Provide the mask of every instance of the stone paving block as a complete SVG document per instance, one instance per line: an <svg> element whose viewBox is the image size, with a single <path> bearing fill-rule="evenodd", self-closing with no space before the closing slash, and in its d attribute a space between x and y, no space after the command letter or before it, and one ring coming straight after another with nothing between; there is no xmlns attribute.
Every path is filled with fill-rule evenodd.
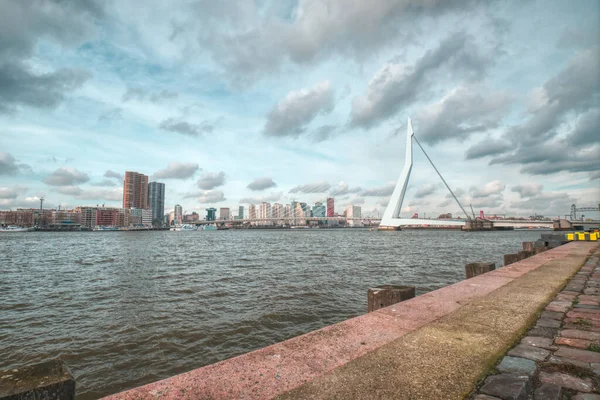
<svg viewBox="0 0 600 400"><path fill-rule="evenodd" d="M583 349L588 349L590 345L592 342L588 340L560 337L555 340L555 344L558 345L562 345Z"/></svg>
<svg viewBox="0 0 600 400"><path fill-rule="evenodd" d="M579 304L574 305L574 310L577 311L587 312L599 314L600 312L600 307L596 305L583 304L579 303Z"/></svg>
<svg viewBox="0 0 600 400"><path fill-rule="evenodd" d="M591 393L578 393L578 394L572 397L571 399L574 400L600 400L600 395Z"/></svg>
<svg viewBox="0 0 600 400"><path fill-rule="evenodd" d="M574 329L579 329L588 331L597 331L600 327L600 321L591 320L585 317L581 317L577 318L565 318L563 321L563 325L565 328L567 324L573 324L578 327Z"/></svg>
<svg viewBox="0 0 600 400"><path fill-rule="evenodd" d="M540 318L554 319L558 320L562 320L565 315L565 313L554 312L550 311L543 311L540 316Z"/></svg>
<svg viewBox="0 0 600 400"><path fill-rule="evenodd" d="M572 304L571 302L559 301L551 301L545 308L546 311L560 312L562 313L566 312L571 308Z"/></svg>
<svg viewBox="0 0 600 400"><path fill-rule="evenodd" d="M587 288L588 287L593 287L597 288L600 287L600 282L595 281L591 280L586 283Z"/></svg>
<svg viewBox="0 0 600 400"><path fill-rule="evenodd" d="M559 332L560 336L565 337L579 339L583 339L593 341L600 341L600 333L576 329L565 329Z"/></svg>
<svg viewBox="0 0 600 400"><path fill-rule="evenodd" d="M548 338L553 339L558 333L558 329L554 328L542 327L535 327L528 332L528 336L536 336Z"/></svg>
<svg viewBox="0 0 600 400"><path fill-rule="evenodd" d="M577 298L577 295L573 294L564 294L560 293L555 296L555 300L558 301L564 301L571 302Z"/></svg>
<svg viewBox="0 0 600 400"><path fill-rule="evenodd" d="M584 285L582 284L569 284L564 288L570 291L572 291L580 293L584 291Z"/></svg>
<svg viewBox="0 0 600 400"><path fill-rule="evenodd" d="M545 383L535 390L534 395L534 400L561 400L562 392L562 387L558 385L550 383Z"/></svg>
<svg viewBox="0 0 600 400"><path fill-rule="evenodd" d="M527 375L509 374L492 375L486 379L480 391L481 393L502 398L508 400L526 400L531 390L531 384Z"/></svg>
<svg viewBox="0 0 600 400"><path fill-rule="evenodd" d="M591 378L580 378L570 375L558 372L552 373L540 372L539 377L540 382L545 383L550 383L581 392L588 393L593 390L593 384Z"/></svg>
<svg viewBox="0 0 600 400"><path fill-rule="evenodd" d="M536 347L519 344L509 351L508 355L516 357L520 357L525 358L536 361L542 361L547 358L550 353L548 350Z"/></svg>
<svg viewBox="0 0 600 400"><path fill-rule="evenodd" d="M493 396L489 396L484 394L478 394L472 399L475 400L502 400L501 398Z"/></svg>
<svg viewBox="0 0 600 400"><path fill-rule="evenodd" d="M600 288L587 288L582 292L586 295L599 295L600 293Z"/></svg>
<svg viewBox="0 0 600 400"><path fill-rule="evenodd" d="M537 320L536 326L548 327L553 328L559 328L561 325L561 321L551 319L547 319L541 318Z"/></svg>
<svg viewBox="0 0 600 400"><path fill-rule="evenodd" d="M576 292L565 290L562 291L558 293L560 294L564 294L578 296L581 294L578 292Z"/></svg>
<svg viewBox="0 0 600 400"><path fill-rule="evenodd" d="M535 371L537 366L535 362L531 360L523 358L517 357L505 356L500 363L497 368L500 372L505 373L515 373L521 375L525 375L532 376Z"/></svg>
<svg viewBox="0 0 600 400"><path fill-rule="evenodd" d="M581 300L580 299L579 304L590 305L597 305L600 304L596 301L582 300Z"/></svg>
<svg viewBox="0 0 600 400"><path fill-rule="evenodd" d="M538 347L550 350L554 350L557 349L553 345L553 340L550 338L530 336L526 336L521 340L521 344L536 347Z"/></svg>
<svg viewBox="0 0 600 400"><path fill-rule="evenodd" d="M550 362L554 364L568 364L576 366L583 368L590 368L590 364L588 363L561 357L553 355L551 355L548 360L548 362Z"/></svg>
<svg viewBox="0 0 600 400"><path fill-rule="evenodd" d="M566 317L571 318L580 318L587 319L600 323L600 314L593 312L595 310L587 310L582 309L578 310L574 310L567 312Z"/></svg>
<svg viewBox="0 0 600 400"><path fill-rule="evenodd" d="M600 363L591 363L590 366L594 374L599 375L600 375Z"/></svg>
<svg viewBox="0 0 600 400"><path fill-rule="evenodd" d="M574 360L579 361L586 363L600 363L600 353L584 350L577 349L566 347L561 346L555 353L556 356L567 358Z"/></svg>

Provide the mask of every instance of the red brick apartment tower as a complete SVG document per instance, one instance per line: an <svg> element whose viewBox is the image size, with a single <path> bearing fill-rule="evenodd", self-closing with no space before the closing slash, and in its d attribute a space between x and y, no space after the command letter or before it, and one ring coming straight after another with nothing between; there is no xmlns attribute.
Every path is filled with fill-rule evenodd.
<svg viewBox="0 0 600 400"><path fill-rule="evenodd" d="M326 211L326 216L329 217L333 217L334 215L334 198L327 198Z"/></svg>
<svg viewBox="0 0 600 400"><path fill-rule="evenodd" d="M133 208L148 209L148 176L135 172L127 171L125 174L123 196L123 208Z"/></svg>

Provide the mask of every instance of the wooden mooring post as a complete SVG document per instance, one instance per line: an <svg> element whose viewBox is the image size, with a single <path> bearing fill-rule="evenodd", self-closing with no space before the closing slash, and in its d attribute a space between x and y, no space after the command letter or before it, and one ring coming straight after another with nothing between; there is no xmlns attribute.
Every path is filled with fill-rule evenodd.
<svg viewBox="0 0 600 400"><path fill-rule="evenodd" d="M388 285L384 285L368 289L368 312L372 312L399 302L410 299L415 297L415 286Z"/></svg>
<svg viewBox="0 0 600 400"><path fill-rule="evenodd" d="M489 262L477 262L473 263L469 263L465 265L465 270L466 280L476 276L495 270L495 263Z"/></svg>

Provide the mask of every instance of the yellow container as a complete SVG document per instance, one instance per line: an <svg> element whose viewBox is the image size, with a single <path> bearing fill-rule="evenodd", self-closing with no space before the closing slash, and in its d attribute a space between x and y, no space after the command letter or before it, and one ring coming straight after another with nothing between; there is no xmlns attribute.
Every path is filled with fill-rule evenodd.
<svg viewBox="0 0 600 400"><path fill-rule="evenodd" d="M592 232L594 233L590 233L590 240L593 241L598 241L599 239L599 233L597 232Z"/></svg>
<svg viewBox="0 0 600 400"><path fill-rule="evenodd" d="M574 234L572 233L567 233L566 235L566 239L570 241L576 240L575 239Z"/></svg>
<svg viewBox="0 0 600 400"><path fill-rule="evenodd" d="M577 238L577 240L581 241L585 241L585 234L583 233L578 232L577 234L576 232Z"/></svg>

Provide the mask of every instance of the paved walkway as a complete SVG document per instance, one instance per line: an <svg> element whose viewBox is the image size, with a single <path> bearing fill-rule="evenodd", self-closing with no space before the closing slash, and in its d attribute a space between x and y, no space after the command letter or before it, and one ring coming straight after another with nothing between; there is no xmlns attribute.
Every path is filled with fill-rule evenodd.
<svg viewBox="0 0 600 400"><path fill-rule="evenodd" d="M535 325L519 343L511 349L496 367L498 373L487 378L473 399L477 400L517 399L554 400L564 399L583 400L600 400L598 392L600 388L600 252L597 251L584 265L563 289L545 308Z"/></svg>

